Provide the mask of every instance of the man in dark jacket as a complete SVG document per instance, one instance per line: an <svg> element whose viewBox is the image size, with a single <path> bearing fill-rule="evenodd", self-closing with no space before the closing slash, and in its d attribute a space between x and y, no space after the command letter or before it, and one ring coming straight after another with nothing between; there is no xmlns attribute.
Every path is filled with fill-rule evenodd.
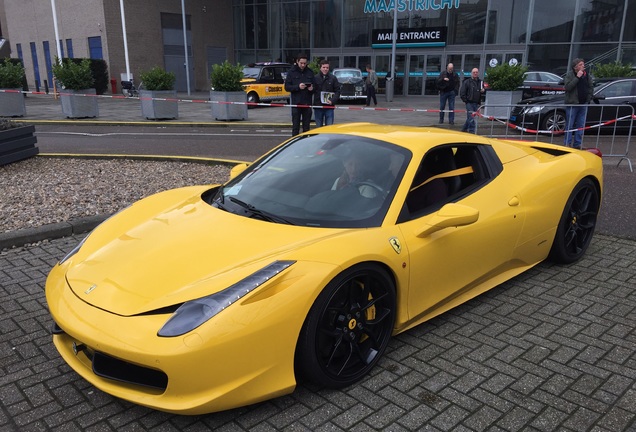
<svg viewBox="0 0 636 432"><path fill-rule="evenodd" d="M300 134L300 125L302 119L302 128L303 132L309 131L312 112L311 104L312 104L313 85L314 73L307 67L308 59L306 54L299 54L295 65L288 71L284 86L286 91L290 92L292 108L292 136Z"/></svg>
<svg viewBox="0 0 636 432"><path fill-rule="evenodd" d="M314 116L317 128L326 125L330 125L334 123L335 105L340 96L341 86L336 77L330 71L330 65L328 60L322 60L320 63L320 72L314 76ZM324 108L315 108L320 106Z"/></svg>
<svg viewBox="0 0 636 432"><path fill-rule="evenodd" d="M466 104L467 118L462 128L462 132L476 133L476 123L474 115L478 110L479 105L481 101L481 96L484 91L479 74L478 68L473 68L471 72L471 77L463 80L460 91L460 99Z"/></svg>
<svg viewBox="0 0 636 432"><path fill-rule="evenodd" d="M572 62L572 66L564 78L566 113L566 131L564 141L565 146L581 149L582 145L583 129L585 125L587 110L587 104L590 102L593 95L593 81L591 77L585 70L584 59L577 58Z"/></svg>
<svg viewBox="0 0 636 432"><path fill-rule="evenodd" d="M440 124L444 122L444 111L446 106L446 102L448 101L449 117L449 123L454 125L454 115L455 99L459 92L460 81L458 74L454 70L454 64L449 63L446 70L441 72L436 84L440 95L440 107L439 122Z"/></svg>

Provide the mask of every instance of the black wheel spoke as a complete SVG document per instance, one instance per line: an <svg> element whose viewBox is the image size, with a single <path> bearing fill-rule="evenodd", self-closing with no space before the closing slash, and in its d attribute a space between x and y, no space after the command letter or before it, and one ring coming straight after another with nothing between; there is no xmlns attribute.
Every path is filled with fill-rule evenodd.
<svg viewBox="0 0 636 432"><path fill-rule="evenodd" d="M317 377L316 382L337 387L350 384L358 380L370 370L386 347L393 330L393 323L395 311L395 295L392 283L387 274L370 265L360 265L361 270L351 272L325 293L322 305L316 312L318 312L309 342L313 345L311 357L301 356L301 364L314 363L311 374Z"/></svg>

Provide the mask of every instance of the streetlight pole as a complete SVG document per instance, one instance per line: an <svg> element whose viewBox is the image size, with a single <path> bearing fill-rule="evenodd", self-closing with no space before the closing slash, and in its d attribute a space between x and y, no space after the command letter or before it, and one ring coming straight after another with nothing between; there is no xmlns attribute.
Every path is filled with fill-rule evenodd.
<svg viewBox="0 0 636 432"><path fill-rule="evenodd" d="M191 93L190 88L189 66L188 51L187 37L186 26L186 20L184 0L181 0L182 16L183 33L184 43L185 63L187 88L187 93L189 97Z"/></svg>
<svg viewBox="0 0 636 432"><path fill-rule="evenodd" d="M396 51L397 29L397 16L398 12L397 5L398 1L394 1L394 6L393 34L392 39L392 46L391 63L389 72L391 75L391 79L386 81L385 89L387 102L392 102L394 93L394 86L397 74L395 65L396 61Z"/></svg>
<svg viewBox="0 0 636 432"><path fill-rule="evenodd" d="M120 7L122 27L123 36L124 50L125 57L126 73L127 80L131 82L131 77L129 61L128 47L127 38L127 33L126 29L125 16L123 0L120 0Z"/></svg>
<svg viewBox="0 0 636 432"><path fill-rule="evenodd" d="M59 35L58 23L57 20L56 5L55 0L51 0L52 13L53 17L54 25L54 29L56 41L56 45L57 53L58 63L61 63L62 59L61 42Z"/></svg>

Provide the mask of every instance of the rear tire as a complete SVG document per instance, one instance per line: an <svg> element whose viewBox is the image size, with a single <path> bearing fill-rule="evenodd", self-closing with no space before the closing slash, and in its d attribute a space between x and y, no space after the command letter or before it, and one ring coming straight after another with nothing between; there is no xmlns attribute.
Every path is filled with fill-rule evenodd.
<svg viewBox="0 0 636 432"><path fill-rule="evenodd" d="M600 207L600 199L598 190L592 180L585 178L579 182L571 193L559 222L553 244L548 258L556 263L567 264L572 263L580 259L585 253L591 241L596 225L598 212Z"/></svg>
<svg viewBox="0 0 636 432"><path fill-rule="evenodd" d="M396 298L394 282L388 273L379 266L371 264L361 264L346 270L333 279L318 296L307 317L303 326L296 350L296 371L306 379L319 385L335 388L345 387L355 383L368 373L378 361L387 346L392 334L395 318Z"/></svg>

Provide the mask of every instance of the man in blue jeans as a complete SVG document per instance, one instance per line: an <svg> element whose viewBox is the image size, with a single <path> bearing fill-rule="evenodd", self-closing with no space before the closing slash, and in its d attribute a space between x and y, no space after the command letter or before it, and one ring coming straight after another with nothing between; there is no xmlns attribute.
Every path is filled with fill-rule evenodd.
<svg viewBox="0 0 636 432"><path fill-rule="evenodd" d="M572 66L564 78L566 113L566 131L564 141L565 146L581 149L582 145L583 129L585 126L587 111L587 106L593 95L593 82L591 77L585 70L584 59L577 58L572 62Z"/></svg>
<svg viewBox="0 0 636 432"><path fill-rule="evenodd" d="M439 122L441 125L444 121L444 111L446 106L446 102L448 101L449 117L449 124L454 125L454 119L455 99L459 92L460 81L458 74L454 72L454 64L449 63L446 70L441 72L436 82L440 97L440 107Z"/></svg>
<svg viewBox="0 0 636 432"><path fill-rule="evenodd" d="M461 130L464 132L475 133L476 131L476 124L474 116L478 109L481 100L481 96L484 91L479 74L478 68L473 68L471 72L471 77L463 80L460 91L460 99L466 104L467 118Z"/></svg>
<svg viewBox="0 0 636 432"><path fill-rule="evenodd" d="M314 108L314 118L316 123L316 127L320 127L324 125L332 125L334 122L335 105L340 97L341 86L336 77L330 71L330 65L327 59L320 61L320 72L314 76L314 98L313 102Z"/></svg>

